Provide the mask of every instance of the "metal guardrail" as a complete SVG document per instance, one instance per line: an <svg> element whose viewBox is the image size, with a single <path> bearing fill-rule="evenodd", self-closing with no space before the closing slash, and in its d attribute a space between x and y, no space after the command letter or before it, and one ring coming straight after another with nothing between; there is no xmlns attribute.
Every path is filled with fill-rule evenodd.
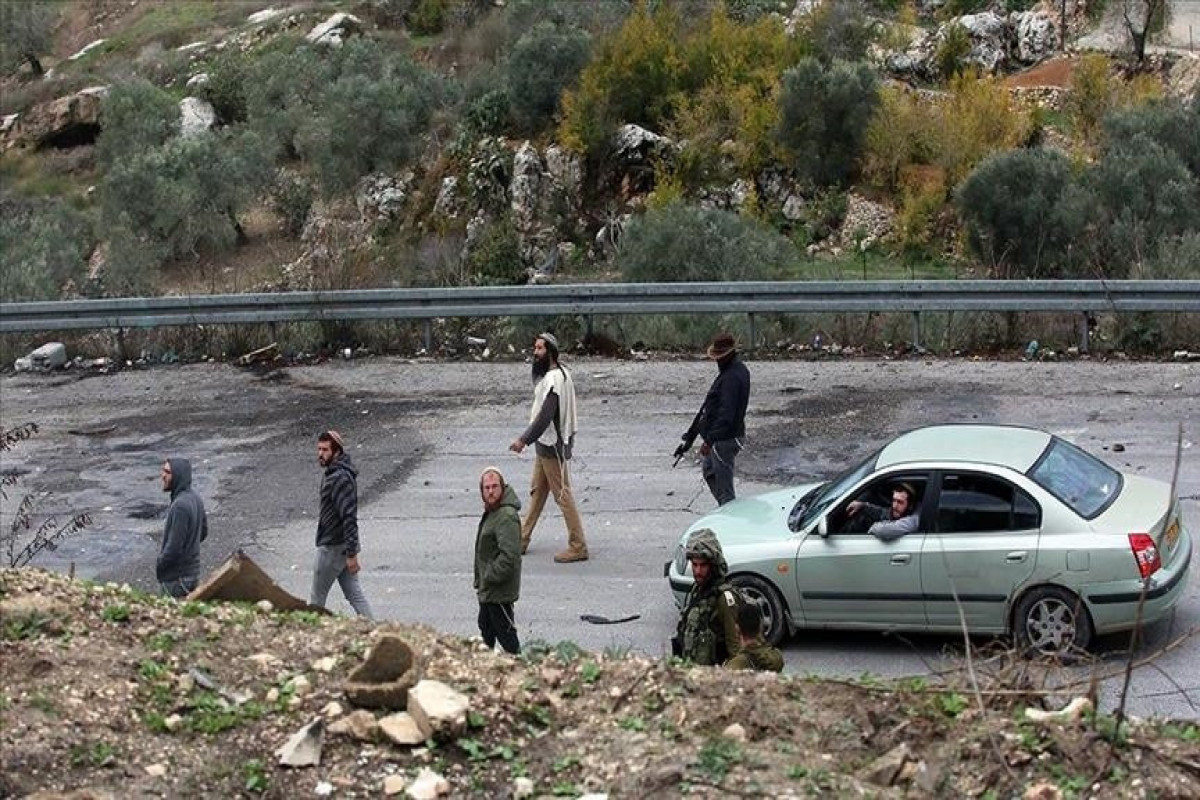
<svg viewBox="0 0 1200 800"><path fill-rule="evenodd" d="M138 328L181 325L396 319L428 320L443 317L752 313L995 311L1032 312L1127 312L1150 311L1200 312L1200 281L890 281L598 284L537 286L401 289L148 297L0 304L0 333L112 328Z"/></svg>

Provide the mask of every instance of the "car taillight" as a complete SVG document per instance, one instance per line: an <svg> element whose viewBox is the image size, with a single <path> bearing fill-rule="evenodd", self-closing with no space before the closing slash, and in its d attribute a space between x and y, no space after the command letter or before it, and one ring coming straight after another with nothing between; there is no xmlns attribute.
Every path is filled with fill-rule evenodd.
<svg viewBox="0 0 1200 800"><path fill-rule="evenodd" d="M1130 533L1129 538L1130 545L1141 576L1144 579L1149 577L1161 567L1160 555L1152 537L1145 533Z"/></svg>

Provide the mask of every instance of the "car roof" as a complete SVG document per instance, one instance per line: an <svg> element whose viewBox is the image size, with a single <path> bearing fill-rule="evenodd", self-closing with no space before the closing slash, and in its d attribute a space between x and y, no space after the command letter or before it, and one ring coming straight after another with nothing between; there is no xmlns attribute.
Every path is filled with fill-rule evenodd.
<svg viewBox="0 0 1200 800"><path fill-rule="evenodd" d="M1053 437L1049 433L1031 428L1015 426L968 424L952 424L924 427L901 435L880 450L875 469L911 462L936 461L957 461L1000 465L1025 473L1039 458Z"/></svg>

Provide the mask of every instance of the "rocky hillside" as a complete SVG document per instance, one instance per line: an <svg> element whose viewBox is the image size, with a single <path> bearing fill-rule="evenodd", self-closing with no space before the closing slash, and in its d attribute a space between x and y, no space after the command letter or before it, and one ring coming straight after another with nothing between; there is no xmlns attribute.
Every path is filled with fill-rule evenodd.
<svg viewBox="0 0 1200 800"><path fill-rule="evenodd" d="M0 761L0 795L48 797L188 796L489 797L861 796L898 797L1195 797L1200 791L1200 729L1193 725L1131 721L1118 732L1112 719L1078 712L1083 700L1063 714L1038 714L1044 706L1061 707L1072 693L1045 693L1043 670L997 657L976 662L980 692L971 690L964 674L945 674L936 686L917 679L889 685L869 678L848 682L730 671L582 651L570 643L527 643L520 659L494 654L478 643L418 628L231 604L177 603L136 594L126 587L81 583L40 570L0 572ZM345 683L381 639L399 635L418 657L422 682L409 693L408 709L356 709Z"/></svg>
<svg viewBox="0 0 1200 800"><path fill-rule="evenodd" d="M1188 132L1200 111L1195 54L1072 51L1094 25L1099 2L1034 0L794 0L683 0L667 3L452 0L310 0L286 5L182 0L29 0L0 14L0 293L8 300L149 293L626 280L821 279L849 277L1190 277L1200 246L1200 170ZM1139 203L1126 202L1130 185L1147 188Z"/></svg>

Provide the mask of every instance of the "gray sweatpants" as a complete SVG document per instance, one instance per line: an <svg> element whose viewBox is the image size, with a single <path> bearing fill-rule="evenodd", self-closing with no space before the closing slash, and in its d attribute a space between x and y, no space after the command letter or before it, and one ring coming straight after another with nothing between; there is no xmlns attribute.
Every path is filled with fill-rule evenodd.
<svg viewBox="0 0 1200 800"><path fill-rule="evenodd" d="M351 574L346 566L346 557L342 545L318 547L314 563L312 583L309 604L316 606L325 607L327 596L335 580L340 586L343 594L357 614L368 619L374 619L369 603L363 591L357 574Z"/></svg>

